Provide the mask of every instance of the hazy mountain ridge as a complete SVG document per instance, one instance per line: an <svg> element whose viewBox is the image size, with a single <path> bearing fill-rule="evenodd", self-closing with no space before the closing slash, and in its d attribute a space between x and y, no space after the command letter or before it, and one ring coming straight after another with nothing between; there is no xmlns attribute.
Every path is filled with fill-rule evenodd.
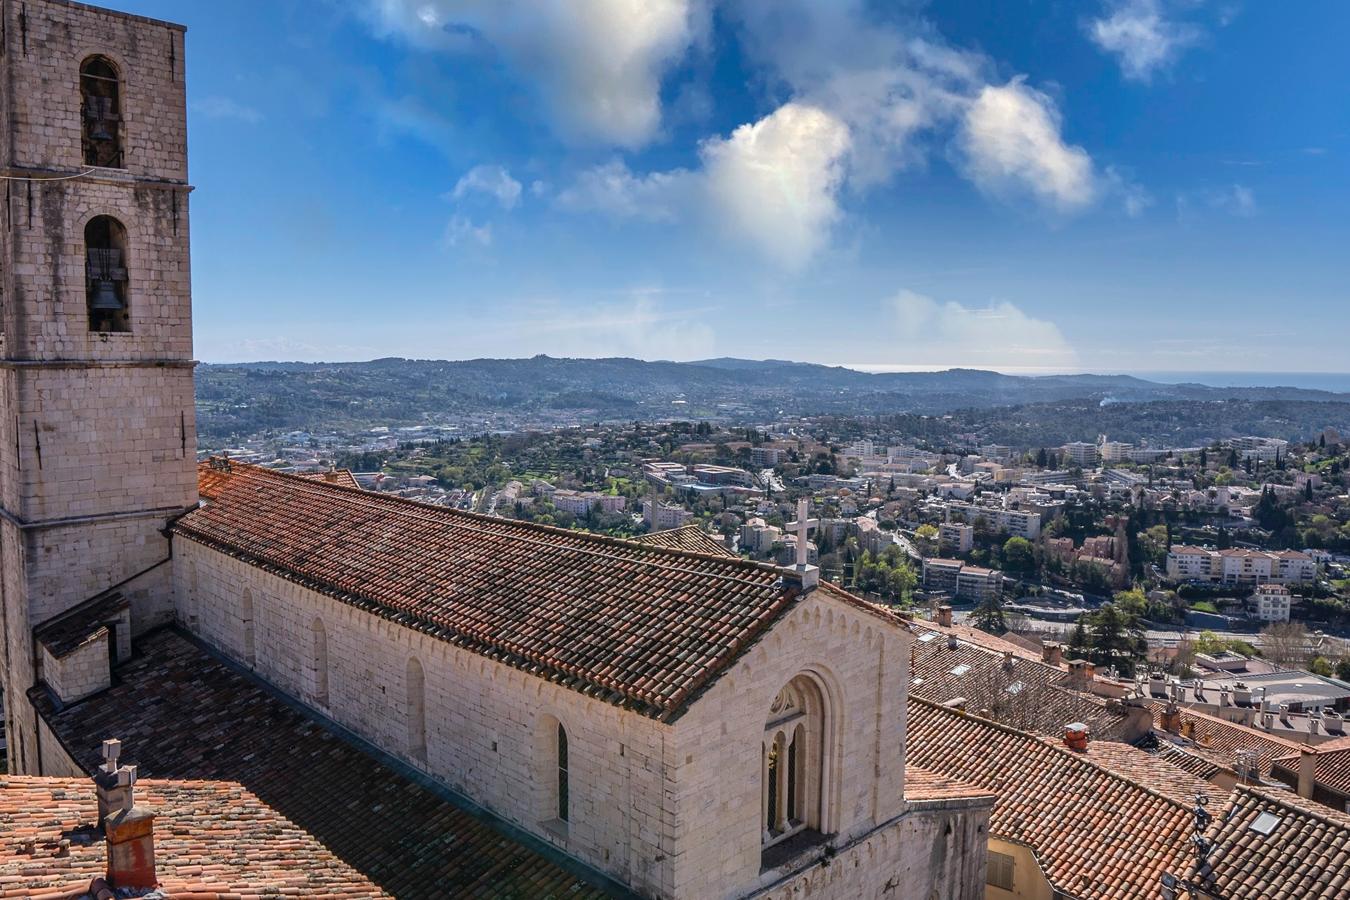
<svg viewBox="0 0 1350 900"><path fill-rule="evenodd" d="M971 369L910 373L866 373L841 367L777 360L712 359L686 363L625 358L571 359L538 356L526 359L424 360L388 358L352 363L271 362L199 366L196 376L200 428L204 437L218 438L266 429L331 429L478 419L504 413L521 421L669 419L765 420L784 415L872 415L906 413L939 415L958 410L1063 402L1138 403L1161 401L1233 401L1350 404L1350 395L1296 388L1215 388L1193 384L1164 384L1130 376L1074 375L1021 376Z"/></svg>

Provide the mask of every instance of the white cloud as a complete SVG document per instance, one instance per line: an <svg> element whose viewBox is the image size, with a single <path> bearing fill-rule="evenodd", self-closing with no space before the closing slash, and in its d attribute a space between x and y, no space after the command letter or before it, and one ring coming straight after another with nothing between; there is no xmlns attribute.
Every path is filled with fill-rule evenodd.
<svg viewBox="0 0 1350 900"><path fill-rule="evenodd" d="M642 146L659 132L662 116L660 90L663 77L682 58L706 28L707 12L701 0L369 0L374 21L387 34L398 34L424 47L462 53L486 43L503 57L546 102L560 131L569 138L632 147Z"/></svg>
<svg viewBox="0 0 1350 900"><path fill-rule="evenodd" d="M837 195L844 176L844 160L851 146L847 125L819 108L789 102L758 122L738 127L728 139L712 139L702 147L707 189L714 209L730 232L748 240L767 256L793 269L806 263L827 241L830 228L840 216Z"/></svg>
<svg viewBox="0 0 1350 900"><path fill-rule="evenodd" d="M883 303L883 310L889 319L900 342L895 351L898 359L909 365L1062 368L1077 366L1077 355L1054 323L1030 317L1016 306L1006 301L993 303L983 308L971 308L955 302L941 302L910 290L902 290Z"/></svg>
<svg viewBox="0 0 1350 900"><path fill-rule="evenodd" d="M672 221L679 218L677 211L689 198L686 188L692 173L679 169L668 172L656 172L643 176L635 175L623 161L617 159L582 172L572 185L560 192L555 200L559 208L573 212L598 212L617 218L636 218L651 221Z"/></svg>
<svg viewBox="0 0 1350 900"><path fill-rule="evenodd" d="M651 221L708 220L730 237L749 244L768 258L788 268L799 268L824 246L840 213L837 196L843 180L850 141L848 129L842 122L818 108L789 102L756 122L740 126L728 138L710 138L699 148L703 166L696 170L681 169L637 175L618 159L585 171L556 198L558 207L573 212L599 212L618 218L635 218Z"/></svg>
<svg viewBox="0 0 1350 900"><path fill-rule="evenodd" d="M191 105L193 110L209 118L216 119L231 119L251 124L256 124L262 121L263 117L259 111L227 97L213 96L194 101Z"/></svg>
<svg viewBox="0 0 1350 900"><path fill-rule="evenodd" d="M486 194L496 199L503 209L511 210L518 204L522 191L522 184L515 180L504 167L497 165L479 165L472 169L459 179L450 195L453 200L460 200L474 192Z"/></svg>
<svg viewBox="0 0 1350 900"><path fill-rule="evenodd" d="M461 215L454 215L448 223L443 236L443 244L447 249L466 244L476 244L483 247L491 246L493 238L491 225L486 223L479 225Z"/></svg>
<svg viewBox="0 0 1350 900"><path fill-rule="evenodd" d="M1093 20L1088 24L1088 35L1101 49L1118 57L1123 72L1127 78L1147 82L1155 72L1171 64L1184 49L1198 41L1202 33L1196 26L1168 17L1160 0L1114 0L1109 15Z"/></svg>
<svg viewBox="0 0 1350 900"><path fill-rule="evenodd" d="M1060 133L1060 115L1051 97L1026 85L1023 79L1016 78L1002 86L985 85L965 113L957 140L965 172L982 191L1003 199L1026 193L1048 208L1064 213L1082 209L1094 201L1099 191L1091 157L1083 148L1065 143Z"/></svg>

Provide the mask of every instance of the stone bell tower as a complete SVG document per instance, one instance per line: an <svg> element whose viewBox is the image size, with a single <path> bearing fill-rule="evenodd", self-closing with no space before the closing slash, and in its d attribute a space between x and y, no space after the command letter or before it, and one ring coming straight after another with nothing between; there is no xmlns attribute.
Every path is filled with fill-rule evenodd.
<svg viewBox="0 0 1350 900"><path fill-rule="evenodd" d="M32 631L113 588L129 601L133 634L173 616L165 523L197 501L190 288L183 27L64 0L0 0L0 192L0 570L0 612L3 616L3 687L10 772L36 773L40 768L34 711L25 693L43 677Z"/></svg>

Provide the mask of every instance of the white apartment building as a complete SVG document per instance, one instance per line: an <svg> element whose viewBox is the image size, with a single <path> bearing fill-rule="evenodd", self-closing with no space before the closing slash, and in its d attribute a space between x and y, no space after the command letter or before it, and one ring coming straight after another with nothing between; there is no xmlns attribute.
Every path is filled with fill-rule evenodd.
<svg viewBox="0 0 1350 900"><path fill-rule="evenodd" d="M974 526L958 523L942 523L939 527L939 544L942 549L962 553L970 552L973 548L974 536Z"/></svg>
<svg viewBox="0 0 1350 900"><path fill-rule="evenodd" d="M1174 581L1205 581L1232 585L1287 584L1313 581L1316 577L1316 561L1306 553L1290 550L1276 552L1244 549L1212 550L1195 546L1176 545L1169 551L1167 559L1167 576Z"/></svg>
<svg viewBox="0 0 1350 900"><path fill-rule="evenodd" d="M760 446L751 448L750 454L751 464L758 468L770 468L779 465L786 457L786 451L778 448Z"/></svg>
<svg viewBox="0 0 1350 900"><path fill-rule="evenodd" d="M1096 444L1084 442L1073 442L1063 445L1062 449L1067 459L1078 466L1084 468L1095 466L1098 461L1098 450Z"/></svg>
<svg viewBox="0 0 1350 900"><path fill-rule="evenodd" d="M692 520L692 513L679 506L672 506L652 499L648 499L643 501L643 520L651 530L658 531L680 527Z"/></svg>
<svg viewBox="0 0 1350 900"><path fill-rule="evenodd" d="M982 519L991 530L1033 540L1040 535L1042 520L1041 513L981 506L960 502L950 502L946 507L949 519L972 525Z"/></svg>
<svg viewBox="0 0 1350 900"><path fill-rule="evenodd" d="M1288 442L1281 439L1249 436L1231 439L1228 443L1238 454L1243 459L1252 459L1272 463L1286 455Z"/></svg>
<svg viewBox="0 0 1350 900"><path fill-rule="evenodd" d="M1261 584L1250 598L1254 617L1264 622L1285 622L1290 620L1291 594L1288 588L1279 584Z"/></svg>
<svg viewBox="0 0 1350 900"><path fill-rule="evenodd" d="M593 508L599 508L608 513L622 512L626 505L626 497L595 492L581 492L569 490L555 490L551 496L556 509L570 513L575 516L584 516L589 514Z"/></svg>

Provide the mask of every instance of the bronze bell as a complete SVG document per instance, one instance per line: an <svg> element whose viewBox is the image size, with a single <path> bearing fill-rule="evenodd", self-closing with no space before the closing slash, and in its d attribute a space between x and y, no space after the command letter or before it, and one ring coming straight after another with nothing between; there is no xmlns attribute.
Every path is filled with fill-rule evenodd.
<svg viewBox="0 0 1350 900"><path fill-rule="evenodd" d="M117 292L114 282L107 280L96 280L90 304L91 310L105 312L122 311L124 305Z"/></svg>

